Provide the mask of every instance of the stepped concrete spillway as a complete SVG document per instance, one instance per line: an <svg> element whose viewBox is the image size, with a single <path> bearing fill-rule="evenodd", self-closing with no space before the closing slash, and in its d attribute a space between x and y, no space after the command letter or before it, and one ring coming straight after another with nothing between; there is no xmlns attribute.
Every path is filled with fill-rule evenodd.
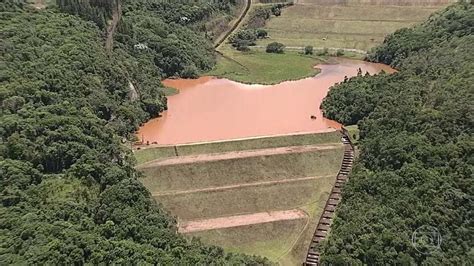
<svg viewBox="0 0 474 266"><path fill-rule="evenodd" d="M323 212L316 227L304 264L305 265L313 265L317 266L320 265L320 244L327 236L330 230L336 208L341 199L341 190L346 181L351 170L354 159L354 148L348 135L345 131L342 140L345 146L344 156L342 164L333 188L327 201Z"/></svg>

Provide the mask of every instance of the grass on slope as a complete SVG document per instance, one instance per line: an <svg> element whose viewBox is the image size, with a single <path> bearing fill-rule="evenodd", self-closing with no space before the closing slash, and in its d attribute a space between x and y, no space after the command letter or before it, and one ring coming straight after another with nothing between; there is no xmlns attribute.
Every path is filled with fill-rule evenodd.
<svg viewBox="0 0 474 266"><path fill-rule="evenodd" d="M287 221L280 221L269 223L214 230L192 233L188 236L196 236L201 238L204 243L216 244L223 247L226 251L233 252L240 252L248 254L262 255L282 265L297 265L301 263L306 255L307 249L310 243L319 218L322 212L334 180L327 179L311 184L315 189L306 194L298 192L296 194L288 195L290 199L296 197L306 197L306 201L300 206L295 206L307 212L310 218ZM255 199L248 199L251 201Z"/></svg>
<svg viewBox="0 0 474 266"><path fill-rule="evenodd" d="M181 219L186 220L191 220L221 217L242 214L247 214L259 212L294 209L300 206L309 204L308 199L316 197L322 202L326 200L322 195L330 190L335 179L334 176L323 177L315 179L298 181L287 183L277 183L269 185L236 188L225 190L173 195L156 196L155 199L159 202L163 204L164 208Z"/></svg>
<svg viewBox="0 0 474 266"><path fill-rule="evenodd" d="M309 145L331 143L339 143L341 136L340 132L334 131L335 132L316 133L271 137L267 137L232 141L211 143L192 145L186 145L178 146L178 151L180 155L200 154L207 153L226 152L231 151L248 150L270 148L283 147L290 146Z"/></svg>
<svg viewBox="0 0 474 266"><path fill-rule="evenodd" d="M275 262L279 261L282 256L290 250L304 229L308 221L307 217L306 219L301 219L285 221L281 221L259 224L230 228L221 229L192 233L187 235L198 237L205 243L214 244L222 247L228 252L236 252L264 256Z"/></svg>
<svg viewBox="0 0 474 266"><path fill-rule="evenodd" d="M275 155L201 163L168 166L152 168L145 171L147 177L141 180L151 192L177 191L265 181L272 181L311 176L325 176L314 179L298 180L291 182L266 184L176 195L160 195L153 197L159 202L173 215L183 220L203 219L266 211L283 210L299 208L307 212L310 218L290 221L284 221L191 233L189 237L196 236L202 238L203 242L222 246L228 251L236 251L265 256L284 265L296 265L303 260L312 237L317 222L333 184L342 159L343 145L336 149L294 154ZM189 153L207 153L222 150L274 147L293 145L339 142L341 137L338 132L319 134L311 134L247 140L223 143L213 143L189 146Z"/></svg>
<svg viewBox="0 0 474 266"><path fill-rule="evenodd" d="M290 178L316 176L321 176L333 174L335 175L339 169L343 151L343 147L341 144L340 148L311 152L252 157L227 160L214 161L201 163L159 166L141 169L146 177L142 178L141 182L147 187L150 192L157 192L187 190L239 184L252 182L273 181Z"/></svg>
<svg viewBox="0 0 474 266"><path fill-rule="evenodd" d="M261 51L256 51L242 52L231 49L228 45L223 45L222 51L227 57L220 57L214 69L205 74L226 78L243 83L262 84L276 84L284 81L301 79L307 77L314 76L320 72L313 67L322 62L320 58L303 55L298 52L288 51L283 54L268 53Z"/></svg>
<svg viewBox="0 0 474 266"><path fill-rule="evenodd" d="M353 143L355 144L357 143L359 139L360 131L357 125L353 125L349 126L345 126L345 127L348 131L349 135L350 136Z"/></svg>
<svg viewBox="0 0 474 266"><path fill-rule="evenodd" d="M357 6L327 5L297 5L283 9L280 17L272 17L267 23L265 27L269 34L270 38L259 42L260 45L265 45L270 42L276 41L281 42L288 46L299 46L312 45L316 47L328 47L351 48L367 50L381 42L386 34L388 34L400 28L412 25L427 18L432 13L440 8L436 7L406 6L376 5L370 5L366 4Z"/></svg>
<svg viewBox="0 0 474 266"><path fill-rule="evenodd" d="M134 151L134 155L136 160L138 164L140 164L160 158L164 158L171 157L175 156L175 152L174 147L170 146L165 146L167 147L160 147L143 149Z"/></svg>
<svg viewBox="0 0 474 266"><path fill-rule="evenodd" d="M188 145L182 145L176 146L179 156L197 154L218 153L223 152L247 150L292 146L329 143L336 143L340 142L341 133L334 131L336 132L318 133L270 137L266 137L242 140L229 141L209 143ZM157 159L175 156L175 152L173 147L157 147L153 148L148 148L134 151L134 155L139 165L140 164Z"/></svg>

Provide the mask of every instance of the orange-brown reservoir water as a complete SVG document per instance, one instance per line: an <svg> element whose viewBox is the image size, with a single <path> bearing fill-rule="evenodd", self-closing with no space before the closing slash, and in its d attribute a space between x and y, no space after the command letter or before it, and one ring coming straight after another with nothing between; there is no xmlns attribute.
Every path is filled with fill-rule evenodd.
<svg viewBox="0 0 474 266"><path fill-rule="evenodd" d="M336 63L315 66L321 69L321 73L314 77L293 81L289 81L274 85L252 85L244 84L225 79L210 77L203 77L196 79L169 79L162 82L167 86L179 89L180 93L176 95L168 97L168 111L164 112L161 117L151 120L139 129L137 134L140 141L162 144L176 144L211 141L244 138L249 137L287 134L307 132L321 132L334 130L340 128L340 124L334 121L323 118L322 113L319 107L330 87L339 82L343 81L345 76L350 77L356 75L359 68L365 73L375 74L383 70L390 73L394 70L385 65L353 60L338 59ZM316 120L310 117L316 115Z"/></svg>

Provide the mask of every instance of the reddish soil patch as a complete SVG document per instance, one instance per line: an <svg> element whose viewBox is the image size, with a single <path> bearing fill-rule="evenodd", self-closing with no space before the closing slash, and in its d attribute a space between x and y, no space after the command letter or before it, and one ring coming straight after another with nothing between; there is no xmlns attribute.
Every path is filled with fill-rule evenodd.
<svg viewBox="0 0 474 266"><path fill-rule="evenodd" d="M292 220L306 218L307 214L301 210L293 209L294 210L274 211L232 216L200 220L189 221L181 223L178 228L178 232L183 233L188 233L208 230L226 228L242 226L246 225L266 223L270 222L286 220Z"/></svg>

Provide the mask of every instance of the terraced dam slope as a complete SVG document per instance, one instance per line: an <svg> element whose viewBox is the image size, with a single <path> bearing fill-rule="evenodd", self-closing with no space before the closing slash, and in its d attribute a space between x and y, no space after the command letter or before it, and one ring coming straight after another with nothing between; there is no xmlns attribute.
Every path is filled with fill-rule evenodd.
<svg viewBox="0 0 474 266"><path fill-rule="evenodd" d="M141 181L159 202L178 219L180 232L184 233L190 237L197 236L207 243L223 246L227 250L265 256L276 262L294 265L304 261L316 227L336 179L343 157L345 147L341 140L341 135L339 131L324 133L262 138L229 142L158 147L141 150L135 152L141 163L137 168L145 174Z"/></svg>

